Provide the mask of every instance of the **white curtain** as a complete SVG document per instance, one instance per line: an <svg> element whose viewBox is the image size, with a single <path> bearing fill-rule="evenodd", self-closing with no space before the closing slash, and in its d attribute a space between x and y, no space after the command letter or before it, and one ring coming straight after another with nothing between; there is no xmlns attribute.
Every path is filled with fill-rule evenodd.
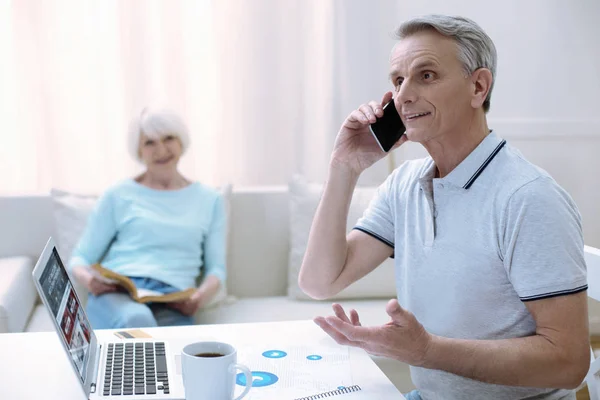
<svg viewBox="0 0 600 400"><path fill-rule="evenodd" d="M170 107L182 115L192 131L192 147L182 161L182 170L188 177L214 185L230 182L239 185L285 185L295 172L317 181L324 180L331 147L339 126L347 114L360 103L379 97L386 88L387 56L393 43L390 34L397 21L394 1L330 0L192 0L188 1L154 0L0 0L0 132L0 193L43 192L53 187L85 192L99 192L120 179L136 174L141 168L127 156L125 132L130 118L147 105ZM385 163L365 175L366 180L380 181L388 171Z"/></svg>

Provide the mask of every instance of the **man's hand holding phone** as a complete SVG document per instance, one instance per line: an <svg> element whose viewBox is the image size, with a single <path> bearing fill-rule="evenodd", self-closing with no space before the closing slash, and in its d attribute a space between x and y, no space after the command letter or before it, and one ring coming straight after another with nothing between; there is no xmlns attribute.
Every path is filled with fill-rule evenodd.
<svg viewBox="0 0 600 400"><path fill-rule="evenodd" d="M388 129L380 124L389 120L389 118L384 118L384 106L391 102L386 109L397 115L393 101L393 96L391 92L386 92L381 102L373 101L362 105L348 116L342 125L335 142L331 160L332 166L343 165L359 175L367 168L386 155L384 148L380 143L386 144L383 135L396 134ZM403 133L403 127L395 127L394 131L402 130L398 136L399 140L395 140L393 146L387 150L396 149L408 139ZM378 129L372 129L371 124L378 125ZM387 143L391 139L387 138Z"/></svg>

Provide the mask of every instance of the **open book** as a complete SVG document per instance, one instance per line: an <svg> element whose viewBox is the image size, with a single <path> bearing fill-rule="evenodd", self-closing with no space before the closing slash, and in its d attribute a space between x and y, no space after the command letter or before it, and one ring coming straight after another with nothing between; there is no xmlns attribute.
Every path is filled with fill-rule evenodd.
<svg viewBox="0 0 600 400"><path fill-rule="evenodd" d="M105 282L109 284L115 284L120 286L128 292L132 299L140 303L156 302L160 302L164 303L181 301L189 298L194 293L196 289L192 288L167 294L147 289L137 288L131 279L125 276L103 267L99 264L94 264L92 267L92 273L96 274Z"/></svg>

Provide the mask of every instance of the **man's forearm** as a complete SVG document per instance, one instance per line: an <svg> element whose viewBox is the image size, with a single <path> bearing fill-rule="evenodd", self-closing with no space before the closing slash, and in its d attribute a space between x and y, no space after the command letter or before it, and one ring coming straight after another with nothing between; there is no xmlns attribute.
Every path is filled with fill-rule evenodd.
<svg viewBox="0 0 600 400"><path fill-rule="evenodd" d="M582 363L573 362L573 357L544 336L536 335L528 337L498 340L473 340L453 339L434 336L428 351L422 367L441 370L483 382L511 386L520 386L550 388L575 388L581 381L585 373L581 368Z"/></svg>
<svg viewBox="0 0 600 400"><path fill-rule="evenodd" d="M325 185L324 191L312 224L307 247L301 269L299 279L301 288L314 297L320 298L328 297L330 286L340 275L346 260L347 250L346 232L348 212L353 192L358 180L358 175L343 167L332 166L329 171L328 179Z"/></svg>

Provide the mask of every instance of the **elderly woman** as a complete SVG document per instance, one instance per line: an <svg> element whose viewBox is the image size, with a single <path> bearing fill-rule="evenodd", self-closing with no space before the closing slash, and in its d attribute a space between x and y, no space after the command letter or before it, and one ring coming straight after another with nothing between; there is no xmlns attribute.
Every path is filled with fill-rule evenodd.
<svg viewBox="0 0 600 400"><path fill-rule="evenodd" d="M222 198L217 191L199 183L188 180L178 170L179 160L189 146L189 138L186 126L178 116L168 111L143 111L129 126L129 149L133 157L145 165L145 171L137 177L124 180L108 190L99 200L69 263L75 278L91 292L87 304L87 311L94 329L184 325L193 324L193 314L212 298L225 281L225 240L226 218ZM202 274L202 283L188 300L174 303L140 304L95 273L89 266L99 262L106 268L131 278L137 287L168 293L196 286L197 278Z"/></svg>

